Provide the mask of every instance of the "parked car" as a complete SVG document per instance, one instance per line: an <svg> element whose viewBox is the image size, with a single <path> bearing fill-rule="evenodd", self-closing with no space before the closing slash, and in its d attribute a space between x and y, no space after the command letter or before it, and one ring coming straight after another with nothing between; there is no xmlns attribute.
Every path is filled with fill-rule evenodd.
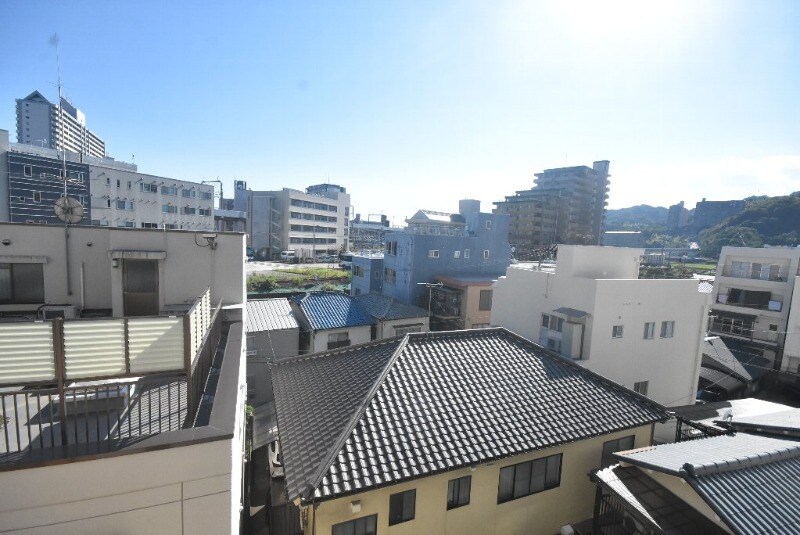
<svg viewBox="0 0 800 535"><path fill-rule="evenodd" d="M317 262L322 263L328 263L332 262L332 256L326 253L324 253L317 255L317 259L316 257Z"/></svg>
<svg viewBox="0 0 800 535"><path fill-rule="evenodd" d="M294 263L295 261L295 251L286 250L281 252L280 257L281 261L284 262Z"/></svg>
<svg viewBox="0 0 800 535"><path fill-rule="evenodd" d="M282 457L278 440L273 442L268 445L270 476L274 479L284 477L284 468L282 462Z"/></svg>

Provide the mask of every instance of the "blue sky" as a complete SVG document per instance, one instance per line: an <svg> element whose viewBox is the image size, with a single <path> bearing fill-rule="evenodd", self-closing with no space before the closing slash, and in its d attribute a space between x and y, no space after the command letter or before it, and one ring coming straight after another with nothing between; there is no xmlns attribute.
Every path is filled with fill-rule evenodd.
<svg viewBox="0 0 800 535"><path fill-rule="evenodd" d="M36 89L55 99L55 54L47 39L56 31L60 36L64 93L86 114L88 126L105 139L110 156L137 163L142 172L193 180L221 178L229 195L235 178L246 180L252 189L296 188L327 181L348 187L356 213L390 215L398 224L418 208L456 210L458 198L480 198L486 211L493 201L531 186L534 172L565 165L590 165L595 158L611 160L610 208L642 204L668 205L684 199L690 206L702 198L721 200L757 194L778 195L800 190L800 118L797 89L800 85L800 3L790 1L592 2L469 1L337 2L49 2L20 0L5 3L0 15L0 125L15 140L14 100Z"/></svg>

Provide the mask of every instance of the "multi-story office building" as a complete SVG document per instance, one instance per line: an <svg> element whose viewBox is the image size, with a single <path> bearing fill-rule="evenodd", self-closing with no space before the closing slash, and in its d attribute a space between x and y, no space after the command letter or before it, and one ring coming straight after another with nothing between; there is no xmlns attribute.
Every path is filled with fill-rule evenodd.
<svg viewBox="0 0 800 535"><path fill-rule="evenodd" d="M509 241L519 258L527 258L533 249L560 243L568 244L599 245L603 234L609 186L609 161L595 161L592 167L582 166L548 169L535 175L535 187L529 190L519 191L513 196L507 196L505 200L496 202L496 213L509 215Z"/></svg>
<svg viewBox="0 0 800 535"><path fill-rule="evenodd" d="M16 100L17 132L17 139L18 143L38 146L94 156L100 158L105 157L105 142L86 127L86 118L84 114L65 99L61 97L60 106L52 103L39 92L35 91L25 98Z"/></svg>
<svg viewBox="0 0 800 535"><path fill-rule="evenodd" d="M509 329L542 345L609 379L649 397L666 406L687 405L695 401L705 335L705 320L708 308L709 294L700 292L697 279L639 279L637 274L643 249L561 245L554 272L512 267L496 284L493 299L491 323Z"/></svg>
<svg viewBox="0 0 800 535"><path fill-rule="evenodd" d="M672 205L668 208L667 224L667 228L672 231L674 231L686 227L688 223L689 214L688 210L684 207L684 201L680 201L678 204Z"/></svg>
<svg viewBox="0 0 800 535"><path fill-rule="evenodd" d="M62 160L63 153L52 149L43 149L35 146L8 143L8 131L0 130L0 167L4 168L0 174L0 220L21 223L64 224L55 214L55 202L64 196L64 179L62 178L65 164ZM88 225L91 219L91 208L88 201L90 195L89 182L89 166L81 162L78 155L67 153L66 169L67 175L66 183L67 195L80 202L84 210L82 218L78 224Z"/></svg>
<svg viewBox="0 0 800 535"><path fill-rule="evenodd" d="M258 257L266 259L279 259L282 251L294 251L296 258L312 258L321 254L336 254L347 249L350 209L350 196L344 187L331 184L320 184L307 187L305 192L286 188L276 191L255 191L247 189L246 181L235 181L234 210L247 212L246 229L250 246L255 250Z"/></svg>
<svg viewBox="0 0 800 535"><path fill-rule="evenodd" d="M211 230L215 228L214 213L214 185L203 184L140 173L136 165L107 158L102 159L84 158L89 161L89 167L92 214L92 225L137 228L157 228L195 230Z"/></svg>
<svg viewBox="0 0 800 535"><path fill-rule="evenodd" d="M0 129L0 220L27 223L61 224L54 211L54 203L64 194L63 167L66 159L68 196L80 202L83 208L83 217L79 224L127 228L156 228L198 230L214 230L214 186L139 173L135 164L66 151L8 142L8 132Z"/></svg>
<svg viewBox="0 0 800 535"><path fill-rule="evenodd" d="M757 248L735 247L723 247L718 263L713 293L714 301L712 305L709 332L721 336L736 354L748 353L765 358L777 369L797 371L800 360L800 346L796 349L791 337L786 336L798 325L791 326L792 321L797 321L797 312L790 318L793 301L800 291L800 248L776 247ZM784 356L784 345L788 340L790 349Z"/></svg>
<svg viewBox="0 0 800 535"><path fill-rule="evenodd" d="M696 231L711 227L720 223L730 217L737 215L745 209L747 203L743 200L719 201L708 201L704 198L696 204L691 224L690 226Z"/></svg>
<svg viewBox="0 0 800 535"><path fill-rule="evenodd" d="M431 297L430 285L434 283L437 276L461 277L476 276L496 277L504 274L510 262L511 253L508 241L508 215L480 213L480 202L476 200L461 200L458 214L421 210L407 220L407 229L387 231L384 258L382 293L404 303L415 305L428 310Z"/></svg>

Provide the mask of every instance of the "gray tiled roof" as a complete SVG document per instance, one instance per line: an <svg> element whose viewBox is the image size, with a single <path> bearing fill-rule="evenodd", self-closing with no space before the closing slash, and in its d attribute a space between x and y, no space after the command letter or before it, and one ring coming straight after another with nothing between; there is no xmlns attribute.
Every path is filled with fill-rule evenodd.
<svg viewBox="0 0 800 535"><path fill-rule="evenodd" d="M340 352L321 354L276 365L272 371L289 498L311 499L310 488L317 499L328 499L392 483L514 455L667 419L667 414L661 406L503 329L409 334L402 340L367 344Z"/></svg>
<svg viewBox="0 0 800 535"><path fill-rule="evenodd" d="M392 320L423 317L428 317L428 312L422 308L402 303L391 298L375 292L370 292L353 297L362 310L374 318L381 320Z"/></svg>
<svg viewBox="0 0 800 535"><path fill-rule="evenodd" d="M290 306L288 299L284 298L277 298L275 299L248 300L246 304L247 319L246 328L246 332L259 332L272 330L295 329L299 328Z"/></svg>
<svg viewBox="0 0 800 535"><path fill-rule="evenodd" d="M307 320L312 330L321 330L368 325L372 325L373 321L365 312L364 313L351 296L336 292L313 292L300 296L296 296L291 299L296 303Z"/></svg>
<svg viewBox="0 0 800 535"><path fill-rule="evenodd" d="M740 433L733 436L721 436L616 453L615 457L630 464L683 477L734 533L745 534L770 533L799 533L800 526L800 442Z"/></svg>
<svg viewBox="0 0 800 535"><path fill-rule="evenodd" d="M732 419L728 423L733 429L753 431L762 430L765 432L791 433L797 434L800 430L800 409L793 408L772 413L755 415L744 415L737 417L734 412Z"/></svg>

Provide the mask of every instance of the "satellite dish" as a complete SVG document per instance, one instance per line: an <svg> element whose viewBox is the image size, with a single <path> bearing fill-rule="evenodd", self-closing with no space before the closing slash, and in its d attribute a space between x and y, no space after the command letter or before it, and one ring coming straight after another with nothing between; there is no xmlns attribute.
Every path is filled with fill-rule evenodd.
<svg viewBox="0 0 800 535"><path fill-rule="evenodd" d="M79 222L82 220L84 213L84 208L78 200L72 197L62 197L56 200L54 207L55 214L60 220L70 224L74 224Z"/></svg>

